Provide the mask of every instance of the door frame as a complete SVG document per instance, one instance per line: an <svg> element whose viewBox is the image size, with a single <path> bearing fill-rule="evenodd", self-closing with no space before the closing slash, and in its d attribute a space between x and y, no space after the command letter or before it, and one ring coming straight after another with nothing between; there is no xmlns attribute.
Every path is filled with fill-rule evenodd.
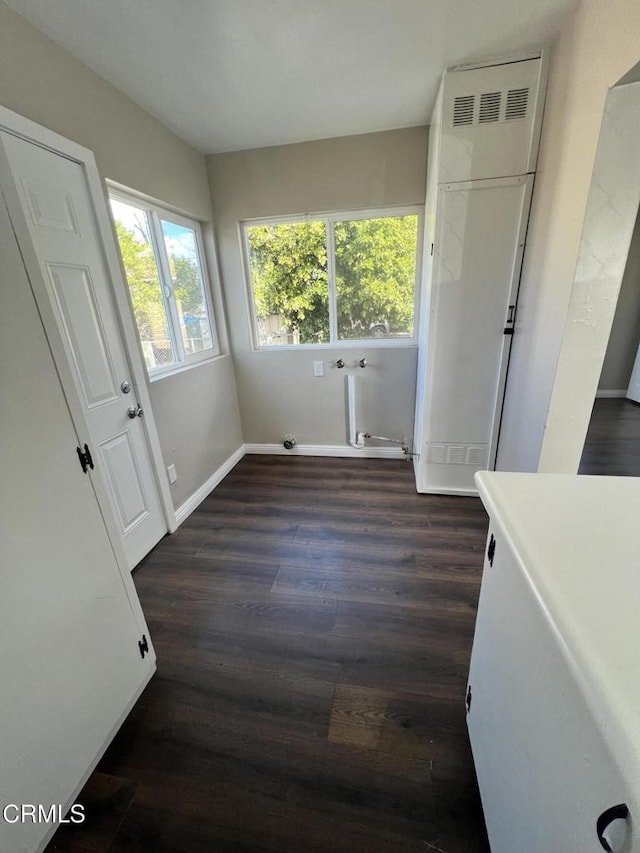
<svg viewBox="0 0 640 853"><path fill-rule="evenodd" d="M640 202L640 158L636 152L640 125L640 63L608 90L604 104L598 140L584 213L580 242L554 378L551 388L537 470L541 473L560 473L575 474L579 468L624 274ZM602 196L608 198L616 213L617 226L614 230L600 212Z"/></svg>
<svg viewBox="0 0 640 853"><path fill-rule="evenodd" d="M133 318L126 281L108 210L106 189L101 177L92 151L0 105L0 129L77 163L83 170L98 231L100 245L112 285L110 289L114 302L116 316L135 393L145 412L143 431L149 454L152 474L167 530L171 533L178 528L150 398L147 375ZM90 436L88 426L81 404L80 390L68 360L61 333L46 294L45 282L24 221L18 215L13 223L27 273L38 299L38 307L77 434ZM121 569L130 574L123 543L113 514L103 473L97 466L90 473L116 558ZM11 170L4 156L0 152L0 178L10 210L21 211Z"/></svg>

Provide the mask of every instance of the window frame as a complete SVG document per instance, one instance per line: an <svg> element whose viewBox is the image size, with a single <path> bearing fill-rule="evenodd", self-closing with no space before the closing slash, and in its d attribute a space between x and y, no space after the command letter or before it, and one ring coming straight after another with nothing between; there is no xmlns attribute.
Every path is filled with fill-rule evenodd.
<svg viewBox="0 0 640 853"><path fill-rule="evenodd" d="M149 381L153 382L213 360L221 354L212 294L207 265L201 222L158 202L108 182L107 186L109 202L113 199L146 212L150 238L157 270L170 340L177 360L170 364L149 368L142 357ZM195 237L198 270L200 275L213 347L190 354L185 353L182 331L177 311L169 267L169 258L165 246L161 220L192 230ZM140 333L134 316L134 322L139 346L141 347ZM110 203L108 207L115 233L115 219ZM127 295L131 306L128 280L124 270L124 279L127 285ZM121 259L120 248L116 235L116 242Z"/></svg>
<svg viewBox="0 0 640 853"><path fill-rule="evenodd" d="M424 231L424 205L418 204L365 209L332 211L269 217L242 219L238 224L245 279L245 290L253 351L267 352L284 351L298 351L306 349L321 350L340 348L362 348L363 346L377 348L417 346L419 321ZM414 292L414 312L413 335L409 337L342 339L337 338L337 304L335 274L334 223L339 222L407 216L417 215L416 270ZM249 244L247 229L251 227L298 223L325 220L326 230L328 295L330 339L324 343L281 344L263 345L259 343L258 325L251 272Z"/></svg>

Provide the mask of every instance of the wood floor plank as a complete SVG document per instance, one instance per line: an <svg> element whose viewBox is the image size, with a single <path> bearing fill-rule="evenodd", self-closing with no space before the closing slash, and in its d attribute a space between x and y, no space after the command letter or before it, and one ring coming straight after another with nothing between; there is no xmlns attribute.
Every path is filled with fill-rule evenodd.
<svg viewBox="0 0 640 853"><path fill-rule="evenodd" d="M407 528L370 522L366 524L348 525L299 525L295 534L295 541L312 549L325 543L338 544L347 544L352 548L356 547L365 551L397 551L397 549L418 551L434 549L448 553L461 553L467 555L482 553L484 549L484 536L458 532L456 536L435 533L426 525L415 525Z"/></svg>
<svg viewBox="0 0 640 853"><path fill-rule="evenodd" d="M640 476L640 405L627 399L612 399L603 398L595 400L579 469L579 474L618 476Z"/></svg>
<svg viewBox="0 0 640 853"><path fill-rule="evenodd" d="M304 566L284 566L279 569L273 583L272 592L276 593L316 596L323 598L335 598L344 601L367 602L396 605L428 611L440 609L473 612L477 606L478 586L477 581L450 581L422 576L418 571L411 572L365 569L358 571L352 566L343 567L311 568Z"/></svg>
<svg viewBox="0 0 640 853"><path fill-rule="evenodd" d="M106 853L115 837L138 787L137 783L97 771L91 777L81 794L76 800L77 805L82 805L86 819L83 823L72 823L62 826L49 846L52 853L100 853Z"/></svg>
<svg viewBox="0 0 640 853"><path fill-rule="evenodd" d="M464 699L486 539L487 517L478 499L415 494L412 467L403 461L247 455L172 536L164 538L133 574L155 646L159 669L102 759L82 796L103 785L103 818L95 811L73 848L61 829L49 849L93 853L187 853L399 853L488 853L465 722ZM105 779L125 780L121 805L109 813Z"/></svg>

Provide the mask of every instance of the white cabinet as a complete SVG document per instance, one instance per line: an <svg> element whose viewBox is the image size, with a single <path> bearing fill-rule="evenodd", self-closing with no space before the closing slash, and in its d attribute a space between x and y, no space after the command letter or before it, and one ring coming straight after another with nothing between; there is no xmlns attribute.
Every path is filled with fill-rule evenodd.
<svg viewBox="0 0 640 853"><path fill-rule="evenodd" d="M441 145L438 167L438 183L480 180L495 177L525 174L535 171L540 128L544 99L541 77L544 67L539 57L483 66L476 66L450 70L445 74L443 87Z"/></svg>
<svg viewBox="0 0 640 853"><path fill-rule="evenodd" d="M640 836L633 824L640 814L640 655L640 568L633 523L640 509L640 481L624 478L484 473L478 475L479 490L491 518L467 694L467 721L492 853L597 853L608 847L617 853L640 851ZM625 820L622 806L630 811Z"/></svg>
<svg viewBox="0 0 640 853"><path fill-rule="evenodd" d="M432 120L429 141L429 165L425 225L425 245L414 437L416 487L419 492L475 494L474 472L495 467L502 407L531 198L544 96L544 64L540 56L519 61L445 72Z"/></svg>
<svg viewBox="0 0 640 853"><path fill-rule="evenodd" d="M441 185L439 189L433 264L436 287L430 313L429 345L426 366L428 397L422 419L423 438L419 463L419 480L427 490L472 490L474 471L494 467L500 414L511 338L510 334L515 306L532 186L531 175Z"/></svg>
<svg viewBox="0 0 640 853"><path fill-rule="evenodd" d="M0 850L29 852L43 849L56 827L54 815L63 815L155 670L155 655L132 580L122 554L118 562L89 474L83 473L77 453L87 440L74 426L6 206L0 190L0 387L1 391L0 492L0 685L0 801L9 819L0 820ZM41 805L49 817L38 821L14 821L22 804Z"/></svg>

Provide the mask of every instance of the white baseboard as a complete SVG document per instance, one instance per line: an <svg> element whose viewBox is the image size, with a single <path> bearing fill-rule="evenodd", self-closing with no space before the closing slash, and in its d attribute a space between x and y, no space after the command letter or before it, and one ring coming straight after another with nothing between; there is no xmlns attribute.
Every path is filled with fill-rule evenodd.
<svg viewBox="0 0 640 853"><path fill-rule="evenodd" d="M627 389L618 390L598 389L596 393L596 398L625 398L627 394Z"/></svg>
<svg viewBox="0 0 640 853"><path fill-rule="evenodd" d="M415 489L420 494L449 495L467 497L478 497L478 489L460 489L445 487L434 487L436 488Z"/></svg>
<svg viewBox="0 0 640 853"><path fill-rule="evenodd" d="M295 445L292 450L288 450L279 444L244 444L245 454L256 454L302 456L351 457L404 459L405 457L400 447L366 447L360 449L345 445Z"/></svg>
<svg viewBox="0 0 640 853"><path fill-rule="evenodd" d="M211 477L178 508L175 513L177 527L181 524L211 492L245 455L245 445L241 445L214 473Z"/></svg>

